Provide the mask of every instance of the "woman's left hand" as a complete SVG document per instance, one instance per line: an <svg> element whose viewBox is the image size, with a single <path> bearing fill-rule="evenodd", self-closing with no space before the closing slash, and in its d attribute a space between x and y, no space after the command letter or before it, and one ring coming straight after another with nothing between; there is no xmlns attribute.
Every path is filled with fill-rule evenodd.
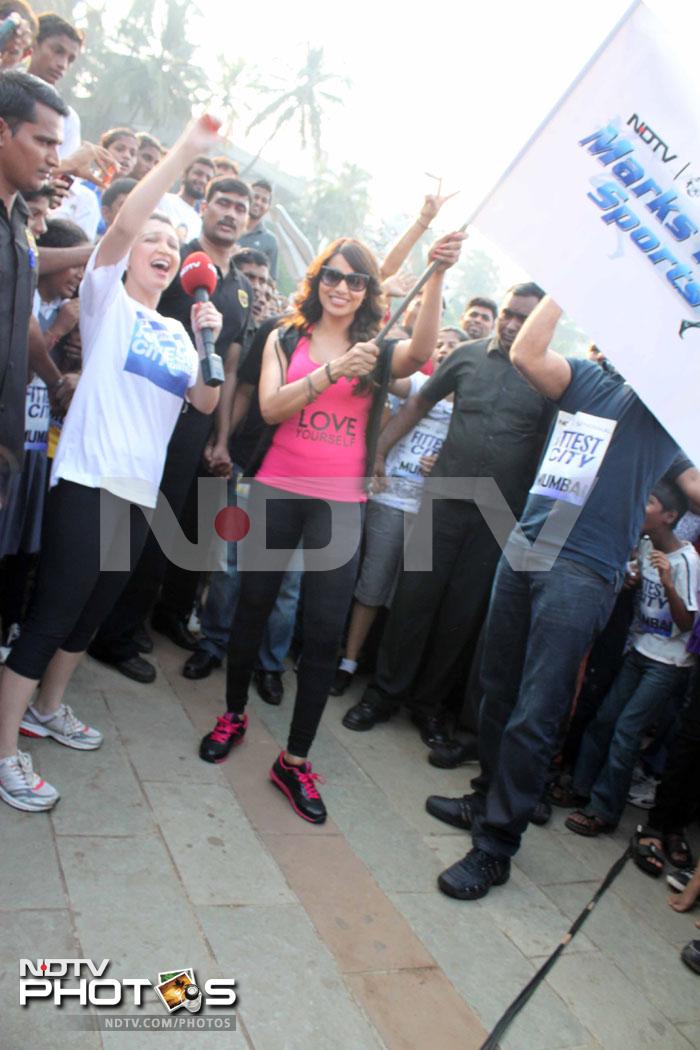
<svg viewBox="0 0 700 1050"><path fill-rule="evenodd" d="M445 235L433 244L428 254L430 263L438 262L437 272L443 272L454 265L459 260L462 243L467 237L466 232L456 231Z"/></svg>
<svg viewBox="0 0 700 1050"><path fill-rule="evenodd" d="M223 319L221 314L216 308L212 302L201 302L199 303L194 303L191 308L191 325L194 332L199 333L204 328L208 328L212 330L215 341L218 337L222 328Z"/></svg>

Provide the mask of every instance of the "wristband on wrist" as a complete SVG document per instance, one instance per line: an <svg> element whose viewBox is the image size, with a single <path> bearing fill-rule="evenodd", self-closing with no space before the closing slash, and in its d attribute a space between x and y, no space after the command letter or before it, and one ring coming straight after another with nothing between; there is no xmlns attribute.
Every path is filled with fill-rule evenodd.
<svg viewBox="0 0 700 1050"><path fill-rule="evenodd" d="M333 385L338 380L334 378L331 371L330 362L325 362L325 370L330 384Z"/></svg>
<svg viewBox="0 0 700 1050"><path fill-rule="evenodd" d="M419 216L420 217L416 220L418 225L419 225L426 231L430 229L430 225L423 222L421 217Z"/></svg>
<svg viewBox="0 0 700 1050"><path fill-rule="evenodd" d="M61 376L50 384L49 383L48 389L53 392L59 389L65 382L65 376L61 374Z"/></svg>
<svg viewBox="0 0 700 1050"><path fill-rule="evenodd" d="M315 388L309 374L305 377L309 390L307 403L312 402L321 392Z"/></svg>

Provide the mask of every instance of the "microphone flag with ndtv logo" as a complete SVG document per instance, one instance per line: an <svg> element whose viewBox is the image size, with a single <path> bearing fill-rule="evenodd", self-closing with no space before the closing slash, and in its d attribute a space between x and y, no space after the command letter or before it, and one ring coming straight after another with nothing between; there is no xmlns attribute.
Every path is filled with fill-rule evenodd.
<svg viewBox="0 0 700 1050"><path fill-rule="evenodd" d="M216 268L206 252L199 251L189 254L182 264L180 272L180 280L184 291L189 295L194 296L196 291L202 287L210 297L216 289L218 282L218 274Z"/></svg>
<svg viewBox="0 0 700 1050"><path fill-rule="evenodd" d="M700 388L700 87L668 30L642 3L633 4L572 86L521 152L472 218L474 224L522 266L552 296L612 362L662 424L696 463L700 464L700 429L697 425L697 392Z"/></svg>

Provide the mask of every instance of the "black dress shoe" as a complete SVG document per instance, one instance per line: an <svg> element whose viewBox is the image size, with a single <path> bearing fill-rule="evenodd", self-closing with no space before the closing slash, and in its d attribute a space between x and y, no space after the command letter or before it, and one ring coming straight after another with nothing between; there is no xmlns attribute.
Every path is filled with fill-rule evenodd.
<svg viewBox="0 0 700 1050"><path fill-rule="evenodd" d="M432 749L441 746L453 744L454 740L442 716L438 715L427 716L421 712L415 711L411 713L411 720L418 729L422 740L426 746Z"/></svg>
<svg viewBox="0 0 700 1050"><path fill-rule="evenodd" d="M552 815L552 806L546 798L542 798L537 804L530 818L530 823L539 826L543 826L547 824Z"/></svg>
<svg viewBox="0 0 700 1050"><path fill-rule="evenodd" d="M155 680L157 672L155 667L148 661L139 655L135 655L129 659L112 663L108 666L111 666L120 673L133 680L145 684L150 684Z"/></svg>
<svg viewBox="0 0 700 1050"><path fill-rule="evenodd" d="M198 649L193 652L184 665L182 672L183 676L189 679L202 679L208 677L214 669L221 667L222 660L205 650Z"/></svg>
<svg viewBox="0 0 700 1050"><path fill-rule="evenodd" d="M133 634L132 639L133 643L137 646L139 652L142 653L148 654L152 652L155 644L142 623Z"/></svg>
<svg viewBox="0 0 700 1050"><path fill-rule="evenodd" d="M197 648L198 640L189 630L183 618L179 616L154 609L151 619L151 625L153 629L166 636L178 646L185 649L193 651Z"/></svg>
<svg viewBox="0 0 700 1050"><path fill-rule="evenodd" d="M478 760L478 744L476 736L472 736L469 741L463 742L455 739L433 748L429 754L428 760L431 765L439 768L452 769Z"/></svg>
<svg viewBox="0 0 700 1050"><path fill-rule="evenodd" d="M280 704L284 695L284 689L280 672L268 671L261 669L256 669L254 673L253 677L256 688L259 695L266 703L276 706Z"/></svg>
<svg viewBox="0 0 700 1050"><path fill-rule="evenodd" d="M425 804L427 812L443 822L464 830L470 830L472 826L474 813L474 795L467 795L456 798L434 795L428 797Z"/></svg>
<svg viewBox="0 0 700 1050"><path fill-rule="evenodd" d="M491 887L504 884L510 877L510 859L495 857L477 848L473 848L463 858L441 873L438 879L438 887L443 893L454 898L465 900L479 899L487 894Z"/></svg>
<svg viewBox="0 0 700 1050"><path fill-rule="evenodd" d="M681 950L681 958L686 965L696 972L700 974L700 940L692 940Z"/></svg>
<svg viewBox="0 0 700 1050"><path fill-rule="evenodd" d="M343 695L349 687L354 678L354 673L339 668L336 672L335 680L330 690L330 695L337 697Z"/></svg>
<svg viewBox="0 0 700 1050"><path fill-rule="evenodd" d="M354 731L366 731L372 729L377 723L386 721L390 719L395 709L394 705L383 704L369 698L365 698L348 710L342 720L343 726Z"/></svg>

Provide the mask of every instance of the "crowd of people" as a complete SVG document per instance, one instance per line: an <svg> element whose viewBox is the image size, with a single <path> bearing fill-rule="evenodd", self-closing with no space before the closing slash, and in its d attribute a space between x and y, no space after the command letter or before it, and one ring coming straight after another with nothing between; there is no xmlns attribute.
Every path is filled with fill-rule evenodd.
<svg viewBox="0 0 700 1050"><path fill-rule="evenodd" d="M297 674L287 742L268 774L301 819L320 825L327 813L309 755L329 697L342 698L359 673L370 679L341 722L351 732L368 732L406 707L435 767L454 768L478 761L480 770L463 797L430 796L425 805L434 818L471 833L471 849L438 877L440 891L462 900L478 899L506 880L529 823L547 823L553 805L571 808L566 828L592 838L616 829L628 804L650 811L633 836L633 860L651 878L668 873L677 911L693 907L700 887L686 830L700 812L695 762L700 756L700 558L700 473L600 350L568 359L552 349L561 308L533 281L512 286L498 304L475 289L457 325L444 323L444 275L458 262L464 234L455 231L433 240L428 279L395 318L390 304L404 298L415 280L403 270L411 251L436 221L445 198L429 194L412 224L380 261L353 231L323 248L289 300L277 293L278 243L265 222L274 189L263 177L245 182L210 116L195 118L168 150L150 131L121 126L105 130L96 144L82 141L79 117L56 89L86 44L80 30L52 12L36 16L24 0L6 0L0 18L13 20L0 53L0 617L0 799L26 813L50 810L60 793L36 772L19 737L48 738L81 751L102 746L101 731L84 723L63 697L85 652L147 688L155 679L153 630L188 652L182 675L201 680L226 663L223 711L198 748L203 762L223 762L245 738L251 686L268 705L282 703L287 660ZM216 570L169 559L153 522L165 508L186 538L199 541L198 485L206 476L224 479L240 534L211 537ZM211 299L194 301L179 271L192 254L205 252L214 280ZM211 383L202 366L212 339L223 362L222 382ZM700 973L700 942L692 941L682 958Z"/></svg>

